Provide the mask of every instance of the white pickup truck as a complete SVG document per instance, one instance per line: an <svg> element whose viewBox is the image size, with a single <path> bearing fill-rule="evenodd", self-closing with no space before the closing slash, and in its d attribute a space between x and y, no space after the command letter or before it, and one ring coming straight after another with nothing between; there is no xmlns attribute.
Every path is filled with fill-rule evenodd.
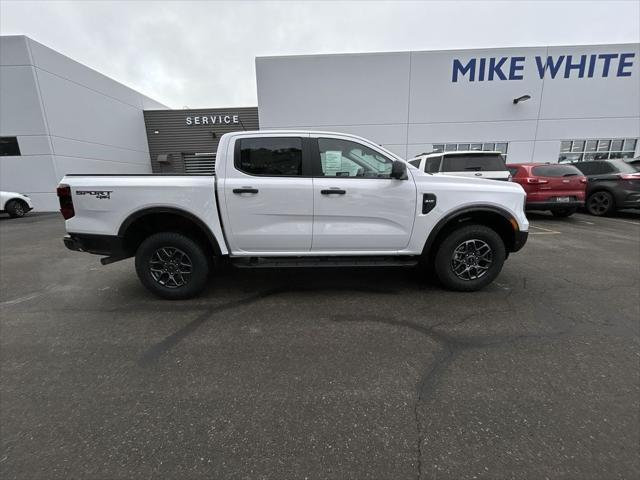
<svg viewBox="0 0 640 480"><path fill-rule="evenodd" d="M134 256L137 274L148 290L168 300L193 297L204 289L210 271L222 258L240 267L422 265L434 269L443 286L466 292L483 288L497 277L508 254L520 250L526 241L529 227L523 208L526 196L519 184L469 178L430 175L413 167L392 153L363 138L345 134L298 131L248 131L225 134L220 140L214 175L66 175L57 190L68 234L63 241L69 249L104 255L103 264Z"/></svg>

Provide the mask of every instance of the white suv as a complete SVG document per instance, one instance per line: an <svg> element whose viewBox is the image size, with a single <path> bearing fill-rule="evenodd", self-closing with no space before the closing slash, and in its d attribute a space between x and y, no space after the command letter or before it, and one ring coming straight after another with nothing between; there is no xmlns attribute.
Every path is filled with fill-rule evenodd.
<svg viewBox="0 0 640 480"><path fill-rule="evenodd" d="M427 173L480 178L487 179L507 181L511 181L511 175L506 167L504 159L499 151L473 151L457 151L423 154L408 160L408 163L421 170Z"/></svg>

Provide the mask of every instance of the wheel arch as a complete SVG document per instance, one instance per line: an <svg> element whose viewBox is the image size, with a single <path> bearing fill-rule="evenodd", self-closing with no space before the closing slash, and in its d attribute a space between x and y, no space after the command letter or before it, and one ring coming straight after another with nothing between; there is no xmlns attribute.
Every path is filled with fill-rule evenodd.
<svg viewBox="0 0 640 480"><path fill-rule="evenodd" d="M427 258L432 259L439 245L449 233L464 224L475 223L487 226L491 228L497 232L503 240L507 254L514 249L516 241L516 233L518 229L518 223L514 216L506 210L500 207L491 205L476 205L461 208L453 211L444 216L435 226L430 233L424 245L422 253Z"/></svg>
<svg viewBox="0 0 640 480"><path fill-rule="evenodd" d="M23 199L19 197L9 197L4 203L0 209L1 210L6 210L6 206L11 202L14 201L18 201L24 204L28 209L28 203Z"/></svg>
<svg viewBox="0 0 640 480"><path fill-rule="evenodd" d="M222 254L219 243L215 236L202 220L190 212L174 207L151 207L136 211L128 216L121 225L118 231L118 237L122 238L124 247L127 252L133 255L142 241L151 234L161 232L174 231L188 235L199 242L213 254L217 256Z"/></svg>

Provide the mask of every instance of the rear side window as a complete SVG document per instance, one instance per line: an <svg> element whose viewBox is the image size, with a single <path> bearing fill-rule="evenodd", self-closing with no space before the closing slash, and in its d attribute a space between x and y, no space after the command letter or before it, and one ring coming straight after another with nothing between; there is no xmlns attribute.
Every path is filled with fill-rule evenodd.
<svg viewBox="0 0 640 480"><path fill-rule="evenodd" d="M464 154L460 155L446 155L443 160L442 172L484 171L505 171L506 169L504 161L501 155L497 154L493 155L481 154Z"/></svg>
<svg viewBox="0 0 640 480"><path fill-rule="evenodd" d="M259 138L248 138L239 140L239 154L236 158L236 167L241 171L252 175L273 176L298 176L302 174L302 139L294 137L261 137Z"/></svg>
<svg viewBox="0 0 640 480"><path fill-rule="evenodd" d="M519 167L507 167L508 170L511 175L514 176L516 175L519 169L517 168Z"/></svg>
<svg viewBox="0 0 640 480"><path fill-rule="evenodd" d="M534 176L549 177L556 177L579 176L583 174L575 167L568 165L543 165L541 166L536 166L532 168L532 172Z"/></svg>
<svg viewBox="0 0 640 480"><path fill-rule="evenodd" d="M430 173L435 173L439 172L440 168L441 158L443 157L440 156L436 157L426 158L425 168L425 172Z"/></svg>

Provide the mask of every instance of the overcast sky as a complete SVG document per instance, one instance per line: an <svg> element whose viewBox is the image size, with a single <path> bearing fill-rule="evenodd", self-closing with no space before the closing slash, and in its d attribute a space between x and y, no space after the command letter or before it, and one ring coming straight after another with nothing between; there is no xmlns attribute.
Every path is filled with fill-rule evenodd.
<svg viewBox="0 0 640 480"><path fill-rule="evenodd" d="M254 61L256 56L327 53L420 50L517 46L640 42L640 0L616 1L439 1L387 2L379 1L263 2L257 1L211 2L137 2L117 1L37 2L0 0L0 31L1 35L24 34L173 108L257 106Z"/></svg>

